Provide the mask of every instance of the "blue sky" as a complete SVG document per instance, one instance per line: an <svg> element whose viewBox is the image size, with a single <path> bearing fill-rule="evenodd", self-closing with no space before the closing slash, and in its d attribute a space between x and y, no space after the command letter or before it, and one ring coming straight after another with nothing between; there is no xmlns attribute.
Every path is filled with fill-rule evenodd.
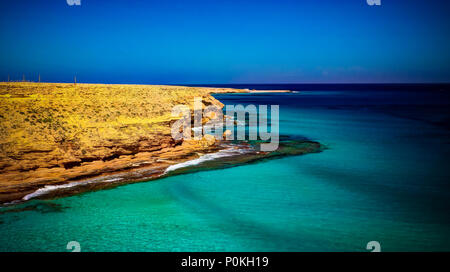
<svg viewBox="0 0 450 272"><path fill-rule="evenodd" d="M0 80L6 80L9 73L12 79L21 79L23 72L28 79L36 80L39 72L43 81L71 82L75 73L80 82L159 84L232 83L355 83L408 82L450 82L450 18L450 1L382 0L382 6L368 6L365 0L246 1L182 0L120 0L99 1L81 0L81 6L68 6L65 0L2 0L0 4Z"/></svg>

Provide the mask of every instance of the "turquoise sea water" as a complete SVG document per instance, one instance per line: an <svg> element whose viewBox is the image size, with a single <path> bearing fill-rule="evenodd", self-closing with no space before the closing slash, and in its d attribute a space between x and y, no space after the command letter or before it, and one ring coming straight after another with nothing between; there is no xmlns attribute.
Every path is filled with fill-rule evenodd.
<svg viewBox="0 0 450 272"><path fill-rule="evenodd" d="M322 143L329 148L320 153L289 157L225 169L198 172L51 200L34 200L12 208L0 208L0 251L66 251L68 241L79 241L82 251L365 251L368 241L380 241L382 251L450 251L450 170L447 162L450 155L448 95L441 93L381 91L366 92L344 91L313 91L290 94L229 94L215 96L226 104L280 104L280 134L305 137Z"/></svg>

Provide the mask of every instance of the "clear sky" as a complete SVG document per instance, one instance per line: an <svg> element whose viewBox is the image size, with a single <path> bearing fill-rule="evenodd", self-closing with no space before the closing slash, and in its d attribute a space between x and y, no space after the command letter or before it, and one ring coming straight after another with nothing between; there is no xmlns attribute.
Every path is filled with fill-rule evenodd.
<svg viewBox="0 0 450 272"><path fill-rule="evenodd" d="M28 79L36 80L39 72L43 81L71 82L75 73L80 82L157 84L234 83L317 83L450 82L450 1L426 0L381 0L381 6L368 6L365 0L298 0L292 1L274 0L240 1L198 0L81 0L81 6L69 6L65 0L0 0L0 80L7 80L8 73L14 79L21 79L23 72Z"/></svg>

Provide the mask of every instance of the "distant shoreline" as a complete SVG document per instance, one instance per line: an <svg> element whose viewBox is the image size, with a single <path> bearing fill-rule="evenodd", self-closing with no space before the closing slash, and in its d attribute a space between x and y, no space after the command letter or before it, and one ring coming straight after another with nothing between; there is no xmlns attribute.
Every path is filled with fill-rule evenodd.
<svg viewBox="0 0 450 272"><path fill-rule="evenodd" d="M250 90L247 92L252 93L292 93L292 91L288 90Z"/></svg>
<svg viewBox="0 0 450 272"><path fill-rule="evenodd" d="M421 91L425 90L430 91L446 91L450 92L450 83L277 83L259 84L188 84L185 86L200 87L225 88L238 89L244 89L251 90L256 89L260 91L281 90L293 90L293 89L301 91L338 91L342 90L349 91L376 91L380 90L413 91Z"/></svg>

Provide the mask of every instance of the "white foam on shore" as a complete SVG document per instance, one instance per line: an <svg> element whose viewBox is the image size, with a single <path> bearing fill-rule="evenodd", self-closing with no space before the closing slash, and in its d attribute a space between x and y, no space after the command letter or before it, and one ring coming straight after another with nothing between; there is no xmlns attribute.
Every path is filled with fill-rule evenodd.
<svg viewBox="0 0 450 272"><path fill-rule="evenodd" d="M200 163L217 159L227 157L248 153L253 151L250 149L242 149L235 146L231 146L218 152L201 155L199 158L180 163L174 164L167 167L164 173L159 176L162 176L171 171L182 168L200 164ZM34 198L45 195L49 193L54 191L76 187L94 183L108 183L118 181L124 178L115 176L96 178L88 180L75 182L71 182L66 184L56 185L46 185L45 187L38 189L32 193L25 195L22 199L22 201L27 201Z"/></svg>
<svg viewBox="0 0 450 272"><path fill-rule="evenodd" d="M44 187L39 189L34 192L27 195L22 198L22 200L26 201L49 193L53 191L75 187L89 184L93 183L104 182L112 182L117 181L122 179L124 178L112 178L108 179L96 179L84 181L67 183L68 184L56 185L47 185Z"/></svg>
<svg viewBox="0 0 450 272"><path fill-rule="evenodd" d="M251 150L241 149L239 149L235 147L229 147L231 148L224 149L214 153L205 154L196 159L191 160L184 162L175 164L170 166L166 168L165 173L165 174L171 171L186 167L197 165L203 162L215 160L219 158L228 157L246 153L247 153Z"/></svg>

